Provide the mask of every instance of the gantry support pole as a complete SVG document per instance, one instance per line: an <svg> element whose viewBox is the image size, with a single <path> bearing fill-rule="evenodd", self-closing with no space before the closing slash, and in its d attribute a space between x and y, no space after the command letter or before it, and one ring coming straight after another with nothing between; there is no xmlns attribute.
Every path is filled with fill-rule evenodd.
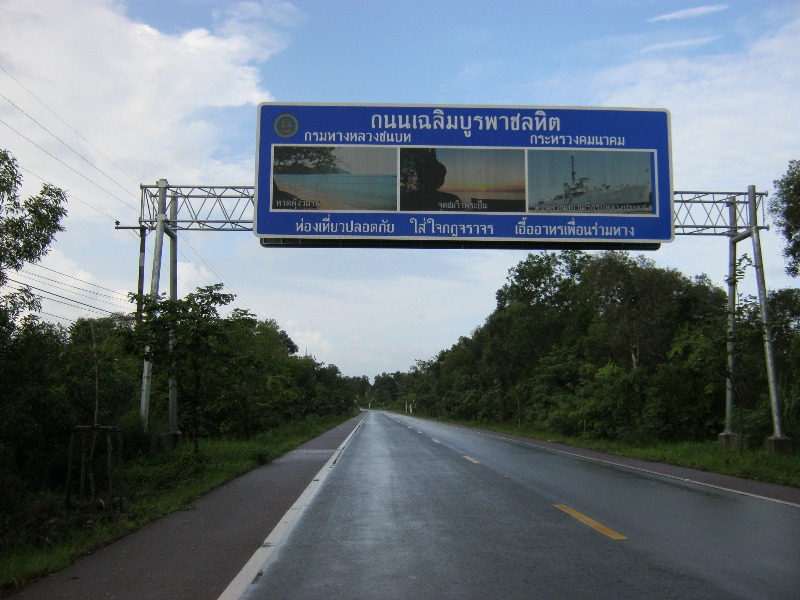
<svg viewBox="0 0 800 600"><path fill-rule="evenodd" d="M791 454L792 446L791 440L783 434L779 393L777 386L777 376L771 330L769 320L769 311L760 238L759 227L757 223L756 200L755 186L751 185L748 189L748 200L756 273L765 351L769 393L774 431L773 435L765 439L764 444L765 451L769 454Z"/></svg>
<svg viewBox="0 0 800 600"><path fill-rule="evenodd" d="M138 295L136 319L137 325L141 323L142 319L142 297L144 293L145 256L146 248L146 238L147 230L145 226L140 226L139 229L140 241L138 274L137 297Z"/></svg>
<svg viewBox="0 0 800 600"><path fill-rule="evenodd" d="M154 299L158 297L161 265L161 259L166 216L166 191L168 183L166 179L160 179L157 183L159 190L156 235L154 243L152 272L151 277L150 296ZM146 358L143 365L142 388L140 410L140 415L144 430L148 432L149 424L150 397L152 378L152 362ZM145 349L145 354L149 353L149 344Z"/></svg>
<svg viewBox="0 0 800 600"><path fill-rule="evenodd" d="M726 349L727 353L726 393L725 416L725 430L718 436L720 442L727 447L732 448L737 447L741 448L742 440L741 436L736 434L733 427L733 415L735 396L734 376L735 372L736 295L737 291L737 244L741 236L737 235L737 213L735 201L728 203L730 227L729 238L729 267L727 280L728 294L728 303L727 308L728 316ZM749 236L749 231L744 235Z"/></svg>
<svg viewBox="0 0 800 600"><path fill-rule="evenodd" d="M173 436L180 436L177 425L177 384L175 370L175 361L173 355L173 351L175 343L174 333L171 330L169 340L170 364L168 417L169 421L169 434ZM170 300L176 300L178 295L177 290L177 271L178 263L177 232L170 227L168 231L170 239ZM170 205L169 213L170 225L174 224L177 219L177 205L178 203L176 194L173 192ZM173 440L173 445L178 441Z"/></svg>

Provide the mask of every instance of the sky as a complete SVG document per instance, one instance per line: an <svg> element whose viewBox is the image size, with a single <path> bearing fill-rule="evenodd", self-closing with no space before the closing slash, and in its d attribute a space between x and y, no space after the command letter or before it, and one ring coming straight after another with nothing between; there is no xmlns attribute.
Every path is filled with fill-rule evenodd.
<svg viewBox="0 0 800 600"><path fill-rule="evenodd" d="M68 218L45 260L11 277L48 291L43 318L68 325L77 318L132 311L125 294L136 289L140 247L136 232L114 227L138 225L140 186L164 178L173 184L253 185L255 179L256 105L265 102L667 108L671 115L673 189L746 192L748 184L768 193L800 152L796 112L800 99L800 4L795 0L739 0L722 3L658 0L437 0L299 0L295 1L151 0L0 0L0 147L13 153L23 170L23 196L37 193L44 179L69 192ZM180 233L179 295L221 281L237 298L231 308L247 308L261 319L274 319L304 352L352 377L410 370L418 360L429 360L481 326L495 307L495 294L527 252L515 250L425 250L265 248L248 232ZM729 258L726 238L681 236L646 256L661 267L678 269L689 277L704 274L723 287ZM800 285L785 274L781 240L773 227L762 235L767 286L772 290ZM755 294L755 276L750 269L741 287L744 294ZM148 236L147 270L150 274L153 236ZM752 243L742 243L739 252L753 255Z"/></svg>

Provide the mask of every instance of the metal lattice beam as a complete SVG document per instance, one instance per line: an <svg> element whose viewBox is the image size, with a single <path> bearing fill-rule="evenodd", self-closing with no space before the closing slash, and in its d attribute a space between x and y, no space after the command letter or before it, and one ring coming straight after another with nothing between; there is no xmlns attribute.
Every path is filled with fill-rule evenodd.
<svg viewBox="0 0 800 600"><path fill-rule="evenodd" d="M167 185L167 209L177 202L177 217L175 221L170 220L170 226L173 230L230 231L252 231L254 211L254 186L190 185ZM141 185L141 202L140 225L149 230L155 230L157 224L159 187Z"/></svg>
<svg viewBox="0 0 800 600"><path fill-rule="evenodd" d="M747 230L751 224L748 205L749 192L711 192L678 191L674 193L674 218L676 235L711 235L734 236ZM760 223L764 223L764 214L766 193L756 193L756 204L761 215Z"/></svg>
<svg viewBox="0 0 800 600"><path fill-rule="evenodd" d="M190 185L167 185L167 208L177 201L177 219L170 222L170 227L177 231L252 231L254 211L254 186ZM723 192L675 191L674 196L675 235L736 235L748 229L750 221L748 214L748 192ZM141 185L141 202L140 225L151 231L156 229L158 221L158 196L160 188L156 185ZM764 223L764 210L766 193L757 193L757 203L761 217L760 222Z"/></svg>

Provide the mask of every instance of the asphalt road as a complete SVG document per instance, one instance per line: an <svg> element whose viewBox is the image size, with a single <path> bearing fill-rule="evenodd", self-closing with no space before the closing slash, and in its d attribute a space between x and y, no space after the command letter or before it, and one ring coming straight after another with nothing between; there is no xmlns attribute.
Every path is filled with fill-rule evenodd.
<svg viewBox="0 0 800 600"><path fill-rule="evenodd" d="M447 425L371 411L321 483L317 493L274 550L256 580L244 590L247 600L288 598L365 599L533 598L538 599L708 598L777 599L800 598L800 506L737 493L538 448Z"/></svg>

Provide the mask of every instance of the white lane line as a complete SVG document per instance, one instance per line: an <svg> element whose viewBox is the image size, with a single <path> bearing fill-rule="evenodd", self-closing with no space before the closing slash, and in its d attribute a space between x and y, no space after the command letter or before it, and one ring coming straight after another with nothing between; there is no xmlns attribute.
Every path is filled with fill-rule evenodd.
<svg viewBox="0 0 800 600"><path fill-rule="evenodd" d="M264 541L219 597L218 600L238 600L244 593L252 582L263 573L263 567L275 548L308 505L316 494L320 486L338 459L343 450L364 422L363 417L351 433L333 453L330 458Z"/></svg>
<svg viewBox="0 0 800 600"><path fill-rule="evenodd" d="M462 457L475 464L480 464L480 461L477 460L469 456L465 455Z"/></svg>
<svg viewBox="0 0 800 600"><path fill-rule="evenodd" d="M602 459L564 450L540 445L533 442L527 442L505 437L500 434L493 434L480 431L467 427L443 422L437 422L441 425L472 432L477 434L511 443L534 448L553 453L560 454L594 462L610 465L621 468L645 473L659 477L690 483L709 488L776 503L800 508L800 503L783 500L705 482L635 466L628 465L609 459Z"/></svg>

